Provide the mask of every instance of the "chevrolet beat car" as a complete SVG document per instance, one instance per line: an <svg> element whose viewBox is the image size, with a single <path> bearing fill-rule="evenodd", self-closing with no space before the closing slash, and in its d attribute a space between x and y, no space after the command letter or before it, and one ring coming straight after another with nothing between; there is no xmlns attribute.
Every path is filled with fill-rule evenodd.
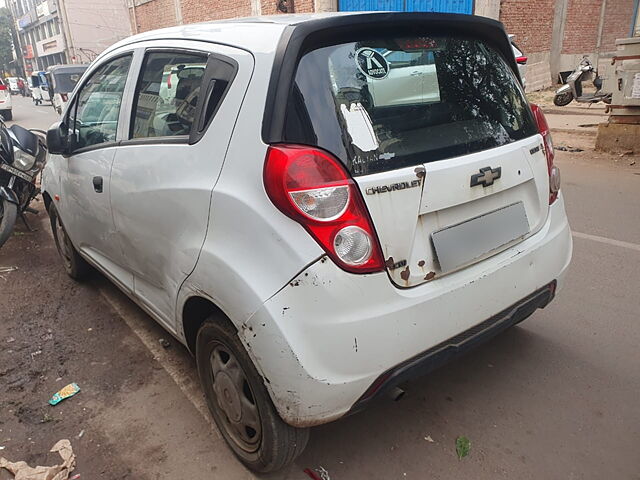
<svg viewBox="0 0 640 480"><path fill-rule="evenodd" d="M467 349L520 322L551 301L561 285L573 250L549 129L540 109L526 101L509 40L500 22L466 15L407 13L287 15L188 25L140 34L106 49L81 78L60 121L49 130L47 141L51 155L43 175L43 192L60 257L69 276L80 280L92 266L107 276L193 353L212 416L235 455L254 471L274 471L291 462L305 447L309 429L360 410L407 379L428 372Z"/></svg>

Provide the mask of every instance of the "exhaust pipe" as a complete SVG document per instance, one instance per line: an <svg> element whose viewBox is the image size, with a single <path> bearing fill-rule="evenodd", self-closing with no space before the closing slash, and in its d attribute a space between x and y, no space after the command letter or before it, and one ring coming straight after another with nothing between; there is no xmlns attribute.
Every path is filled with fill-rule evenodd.
<svg viewBox="0 0 640 480"><path fill-rule="evenodd" d="M400 388L396 386L397 387L394 387L388 391L388 396L394 401L398 401L405 395L405 391Z"/></svg>

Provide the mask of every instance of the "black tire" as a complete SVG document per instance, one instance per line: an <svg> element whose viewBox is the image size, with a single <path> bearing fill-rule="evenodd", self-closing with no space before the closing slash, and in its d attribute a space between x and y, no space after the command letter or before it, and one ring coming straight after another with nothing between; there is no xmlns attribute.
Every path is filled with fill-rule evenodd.
<svg viewBox="0 0 640 480"><path fill-rule="evenodd" d="M12 110L3 110L1 113L2 116L5 121L11 121L13 117L12 114Z"/></svg>
<svg viewBox="0 0 640 480"><path fill-rule="evenodd" d="M557 106L565 106L569 104L573 99L573 94L570 92L565 92L560 94L556 94L554 97L554 104Z"/></svg>
<svg viewBox="0 0 640 480"><path fill-rule="evenodd" d="M52 204L49 208L49 215L54 239L56 247L64 266L65 270L69 276L75 280L79 281L85 278L91 271L91 267L79 254L71 242L62 224L55 206Z"/></svg>
<svg viewBox="0 0 640 480"><path fill-rule="evenodd" d="M1 248L11 235L17 218L17 205L13 203L9 202L5 199L0 199L0 246Z"/></svg>
<svg viewBox="0 0 640 480"><path fill-rule="evenodd" d="M309 430L296 428L287 424L281 419L272 403L263 381L239 339L236 330L227 321L217 322L213 316L203 324L198 333L196 344L196 359L198 371L210 411L219 429L232 451L247 468L256 472L264 473L276 471L291 463L305 449L309 436ZM221 392L222 402L218 401L216 390ZM214 377L218 378L216 387Z"/></svg>

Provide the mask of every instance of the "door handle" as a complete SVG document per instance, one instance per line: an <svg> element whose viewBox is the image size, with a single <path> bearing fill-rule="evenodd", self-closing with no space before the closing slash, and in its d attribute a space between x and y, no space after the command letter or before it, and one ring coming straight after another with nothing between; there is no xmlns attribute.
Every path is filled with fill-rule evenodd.
<svg viewBox="0 0 640 480"><path fill-rule="evenodd" d="M420 71L413 71L411 74L411 76L418 76L422 75L422 72Z"/></svg>
<svg viewBox="0 0 640 480"><path fill-rule="evenodd" d="M103 191L103 178L100 176L97 176L93 177L93 185L95 192L100 193L104 192Z"/></svg>

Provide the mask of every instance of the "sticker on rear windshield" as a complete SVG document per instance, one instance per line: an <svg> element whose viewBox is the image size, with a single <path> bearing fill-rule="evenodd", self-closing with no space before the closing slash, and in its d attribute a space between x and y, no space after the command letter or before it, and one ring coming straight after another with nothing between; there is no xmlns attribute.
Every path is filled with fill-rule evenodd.
<svg viewBox="0 0 640 480"><path fill-rule="evenodd" d="M384 56L374 49L368 48L361 48L356 53L356 64L359 70L365 75L374 79L383 79L388 75L389 69L389 65Z"/></svg>

